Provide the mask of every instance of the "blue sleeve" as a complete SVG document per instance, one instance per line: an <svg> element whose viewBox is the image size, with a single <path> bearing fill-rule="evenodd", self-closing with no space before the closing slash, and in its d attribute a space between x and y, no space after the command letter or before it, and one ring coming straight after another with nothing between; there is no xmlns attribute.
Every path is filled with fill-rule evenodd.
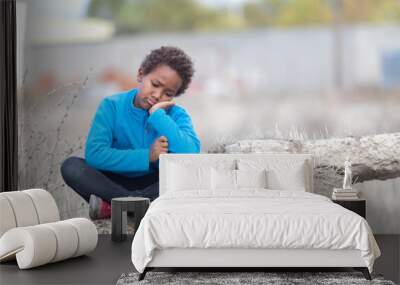
<svg viewBox="0 0 400 285"><path fill-rule="evenodd" d="M128 149L124 150L112 148L113 134L115 130L115 107L111 101L106 99L102 101L96 112L86 143L85 155L86 161L89 165L97 169L101 170L122 172L145 171L149 171L149 149Z"/></svg>
<svg viewBox="0 0 400 285"><path fill-rule="evenodd" d="M194 131L189 115L181 108L177 109L173 116L168 115L165 110L160 108L151 114L148 119L148 123L160 134L166 136L168 140L168 146L169 152L176 153L200 153L200 142Z"/></svg>

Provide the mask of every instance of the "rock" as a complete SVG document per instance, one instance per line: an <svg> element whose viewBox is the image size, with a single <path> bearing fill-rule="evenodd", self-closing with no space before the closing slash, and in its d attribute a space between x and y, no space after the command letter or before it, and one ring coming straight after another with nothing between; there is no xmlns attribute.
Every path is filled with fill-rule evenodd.
<svg viewBox="0 0 400 285"><path fill-rule="evenodd" d="M314 181L314 192L330 196L333 187L341 187L343 176L343 164L348 156L352 160L353 179L353 183L374 180L383 180L400 177L400 133L391 133L389 134L383 134L359 137L352 137L312 140L284 140L280 139L256 140L242 140L230 145L225 146L225 153L309 153L313 154L315 158Z"/></svg>

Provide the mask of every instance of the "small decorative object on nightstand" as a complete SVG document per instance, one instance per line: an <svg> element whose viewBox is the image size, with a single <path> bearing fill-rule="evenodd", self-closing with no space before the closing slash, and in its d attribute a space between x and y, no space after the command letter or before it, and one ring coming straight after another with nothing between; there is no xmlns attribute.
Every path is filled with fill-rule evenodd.
<svg viewBox="0 0 400 285"><path fill-rule="evenodd" d="M349 157L348 157L344 163L344 171L343 188L334 188L333 191L332 195L332 199L343 200L351 200L358 199L358 195L357 197L358 192L356 189L352 188L353 179L352 172L352 163Z"/></svg>
<svg viewBox="0 0 400 285"><path fill-rule="evenodd" d="M113 198L111 202L112 211L111 215L112 223L112 237L111 237L113 241L122 241L126 239L127 213L128 212L134 213L135 229L135 233L141 220L144 216L149 206L150 202L149 198L135 197L122 197L120 198Z"/></svg>
<svg viewBox="0 0 400 285"><path fill-rule="evenodd" d="M351 190L353 181L352 180L352 163L349 157L348 157L344 163L344 176L343 185L343 189L347 190Z"/></svg>
<svg viewBox="0 0 400 285"><path fill-rule="evenodd" d="M347 199L343 200L339 199L332 199L333 202L338 204L345 208L354 212L361 216L361 217L366 218L366 200L364 199Z"/></svg>
<svg viewBox="0 0 400 285"><path fill-rule="evenodd" d="M332 195L332 199L341 200L357 200L358 198L358 190L354 188L349 189L335 188L334 187Z"/></svg>

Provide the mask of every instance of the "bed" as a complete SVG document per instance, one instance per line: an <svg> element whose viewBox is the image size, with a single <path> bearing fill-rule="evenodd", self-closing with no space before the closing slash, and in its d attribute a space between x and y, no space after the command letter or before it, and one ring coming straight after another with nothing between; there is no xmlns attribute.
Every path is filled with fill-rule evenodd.
<svg viewBox="0 0 400 285"><path fill-rule="evenodd" d="M332 202L329 198L313 193L313 171L314 163L312 155L306 154L167 154L160 157L160 197L153 201L138 229L132 242L132 261L136 269L141 273L138 279L143 279L147 271L155 268L188 267L231 267L241 269L258 267L351 267L362 271L366 279L370 279L374 261L381 254L369 226L364 218Z"/></svg>

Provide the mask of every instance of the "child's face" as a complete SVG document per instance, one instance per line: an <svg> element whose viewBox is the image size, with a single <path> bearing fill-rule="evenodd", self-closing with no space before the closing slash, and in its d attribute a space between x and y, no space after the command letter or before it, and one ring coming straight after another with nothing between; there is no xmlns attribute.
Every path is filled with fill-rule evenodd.
<svg viewBox="0 0 400 285"><path fill-rule="evenodd" d="M182 84L182 80L178 74L175 70L166 65L160 65L148 74L144 75L140 69L138 73L137 80L139 83L139 91L135 99L135 106L146 110L150 109L153 105L161 102L172 101L176 95Z"/></svg>

